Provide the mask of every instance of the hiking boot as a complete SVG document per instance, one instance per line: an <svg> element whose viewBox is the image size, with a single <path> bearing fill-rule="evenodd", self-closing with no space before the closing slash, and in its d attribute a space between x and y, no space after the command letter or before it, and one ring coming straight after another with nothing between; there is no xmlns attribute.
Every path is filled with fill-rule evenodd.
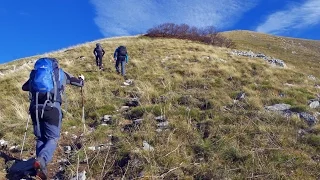
<svg viewBox="0 0 320 180"><path fill-rule="evenodd" d="M40 180L46 180L47 178L47 172L44 160L42 159L44 158L37 158L34 163L33 166L33 167L36 171L36 176L40 178L42 179Z"/></svg>

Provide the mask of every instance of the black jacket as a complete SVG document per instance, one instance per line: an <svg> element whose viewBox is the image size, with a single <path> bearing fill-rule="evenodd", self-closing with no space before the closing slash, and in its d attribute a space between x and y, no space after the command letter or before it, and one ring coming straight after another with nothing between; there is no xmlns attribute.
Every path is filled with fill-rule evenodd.
<svg viewBox="0 0 320 180"><path fill-rule="evenodd" d="M105 52L103 48L101 46L97 46L94 50L93 52L95 56L104 56Z"/></svg>

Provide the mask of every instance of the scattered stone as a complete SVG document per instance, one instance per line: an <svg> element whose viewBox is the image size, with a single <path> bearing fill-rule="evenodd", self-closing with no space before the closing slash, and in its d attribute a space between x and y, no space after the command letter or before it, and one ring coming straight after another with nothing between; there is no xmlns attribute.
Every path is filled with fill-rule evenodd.
<svg viewBox="0 0 320 180"><path fill-rule="evenodd" d="M129 86L133 84L133 80L131 79L127 79L127 81L126 79L124 83L122 83L126 86Z"/></svg>
<svg viewBox="0 0 320 180"><path fill-rule="evenodd" d="M9 151L14 152L18 152L19 150L19 145L13 145L15 146L11 146L9 149Z"/></svg>
<svg viewBox="0 0 320 180"><path fill-rule="evenodd" d="M139 106L139 98L132 98L128 100L125 105L131 107L135 107Z"/></svg>
<svg viewBox="0 0 320 180"><path fill-rule="evenodd" d="M311 157L314 161L319 163L320 161L320 155L315 155Z"/></svg>
<svg viewBox="0 0 320 180"><path fill-rule="evenodd" d="M300 113L299 112L299 117L304 120L305 120L308 125L311 126L315 125L317 122L316 116L315 118L313 115L312 115L308 113L304 112Z"/></svg>
<svg viewBox="0 0 320 180"><path fill-rule="evenodd" d="M95 151L96 149L96 147L95 146L91 146L87 148L90 150Z"/></svg>
<svg viewBox="0 0 320 180"><path fill-rule="evenodd" d="M307 131L303 129L299 129L298 131L298 135L303 136L307 134Z"/></svg>
<svg viewBox="0 0 320 180"><path fill-rule="evenodd" d="M135 125L139 125L142 124L143 119L139 118L141 119L137 119L133 120L133 124Z"/></svg>
<svg viewBox="0 0 320 180"><path fill-rule="evenodd" d="M163 128L161 129L166 128L169 126L169 122L167 121L163 121L165 122L161 122L157 124L158 129L159 128Z"/></svg>
<svg viewBox="0 0 320 180"><path fill-rule="evenodd" d="M65 158L61 159L57 161L59 164L69 164L69 160Z"/></svg>
<svg viewBox="0 0 320 180"><path fill-rule="evenodd" d="M246 96L245 92L241 92L239 93L238 93L235 99L236 100L241 100L245 99L245 94Z"/></svg>
<svg viewBox="0 0 320 180"><path fill-rule="evenodd" d="M160 133L161 131L162 133L163 129L159 128L155 130L157 131L156 132Z"/></svg>
<svg viewBox="0 0 320 180"><path fill-rule="evenodd" d="M111 115L104 115L103 120L106 121L111 121L112 117Z"/></svg>
<svg viewBox="0 0 320 180"><path fill-rule="evenodd" d="M155 120L158 122L163 122L168 120L164 117L166 116L158 116L154 118L156 119Z"/></svg>
<svg viewBox="0 0 320 180"><path fill-rule="evenodd" d="M71 180L86 180L86 171L84 171L82 172L70 179Z"/></svg>
<svg viewBox="0 0 320 180"><path fill-rule="evenodd" d="M71 146L64 146L63 148L64 150L65 155L66 154L70 154L72 149Z"/></svg>
<svg viewBox="0 0 320 180"><path fill-rule="evenodd" d="M315 81L316 79L316 77L312 75L308 75L308 78L311 80Z"/></svg>
<svg viewBox="0 0 320 180"><path fill-rule="evenodd" d="M108 125L112 124L112 116L110 115L104 115L104 117L102 119L102 125Z"/></svg>
<svg viewBox="0 0 320 180"><path fill-rule="evenodd" d="M71 136L72 139L76 140L78 137L77 135L73 134Z"/></svg>
<svg viewBox="0 0 320 180"><path fill-rule="evenodd" d="M80 56L77 58L83 60L87 57L84 56Z"/></svg>
<svg viewBox="0 0 320 180"><path fill-rule="evenodd" d="M100 144L96 146L92 146L88 147L88 149L94 151L98 150L102 150L106 148L108 145L104 144Z"/></svg>
<svg viewBox="0 0 320 180"><path fill-rule="evenodd" d="M320 105L319 101L315 100L313 101L312 99L310 103L309 102L309 107L314 109L319 107Z"/></svg>
<svg viewBox="0 0 320 180"><path fill-rule="evenodd" d="M286 67L286 65L283 60L273 58L265 55L261 53L255 53L250 50L251 51L243 51L235 50L231 52L231 54L239 56L242 56L254 58L259 58L263 59L272 65L276 66L285 67Z"/></svg>
<svg viewBox="0 0 320 180"><path fill-rule="evenodd" d="M268 110L273 111L282 111L289 110L291 106L292 105L286 104L276 104L272 106L268 106L264 107Z"/></svg>
<svg viewBox="0 0 320 180"><path fill-rule="evenodd" d="M5 147L6 148L8 144L8 142L3 139L0 139L0 147L3 148Z"/></svg>
<svg viewBox="0 0 320 180"><path fill-rule="evenodd" d="M286 86L292 87L295 86L294 84L286 83L283 84Z"/></svg>
<svg viewBox="0 0 320 180"><path fill-rule="evenodd" d="M144 140L143 143L143 150L148 151L153 151L154 149L151 145Z"/></svg>
<svg viewBox="0 0 320 180"><path fill-rule="evenodd" d="M129 106L123 106L120 108L120 112L128 111L130 108Z"/></svg>

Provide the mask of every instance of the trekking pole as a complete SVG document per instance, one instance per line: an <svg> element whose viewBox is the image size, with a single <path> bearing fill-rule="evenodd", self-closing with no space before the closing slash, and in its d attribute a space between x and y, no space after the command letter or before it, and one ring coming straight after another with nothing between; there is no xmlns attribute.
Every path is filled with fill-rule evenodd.
<svg viewBox="0 0 320 180"><path fill-rule="evenodd" d="M22 154L24 147L26 136L27 131L29 122L30 120L30 116L28 113L28 117L26 126L24 134L24 136L21 149L20 156L20 160L22 158Z"/></svg>
<svg viewBox="0 0 320 180"><path fill-rule="evenodd" d="M82 117L83 129L85 135L86 132L85 120L84 105L84 98L83 87L81 87L81 91L82 101Z"/></svg>
<svg viewBox="0 0 320 180"><path fill-rule="evenodd" d="M83 131L84 131L83 134L84 136L86 132L85 118L84 105L84 98L83 87L81 87L82 104L82 115ZM89 172L90 168L88 158L86 151L86 147L84 145L84 151L87 163L88 169Z"/></svg>

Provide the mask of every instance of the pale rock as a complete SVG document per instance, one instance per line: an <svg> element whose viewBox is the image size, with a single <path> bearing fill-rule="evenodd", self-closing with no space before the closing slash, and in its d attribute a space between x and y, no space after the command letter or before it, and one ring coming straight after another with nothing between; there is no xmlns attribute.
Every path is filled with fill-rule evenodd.
<svg viewBox="0 0 320 180"><path fill-rule="evenodd" d="M70 154L71 152L71 146L64 146L63 148L64 150L65 155L66 154Z"/></svg>
<svg viewBox="0 0 320 180"><path fill-rule="evenodd" d="M320 105L319 101L312 101L309 105L309 107L314 109L320 106Z"/></svg>
<svg viewBox="0 0 320 180"><path fill-rule="evenodd" d="M8 144L8 142L3 139L0 139L0 146L3 147L7 146Z"/></svg>
<svg viewBox="0 0 320 180"><path fill-rule="evenodd" d="M86 180L86 171L84 171L82 172L70 179L71 180Z"/></svg>
<svg viewBox="0 0 320 180"><path fill-rule="evenodd" d="M157 127L160 128L164 128L168 127L169 123L168 121L163 121L165 122L161 122L157 124Z"/></svg>
<svg viewBox="0 0 320 180"><path fill-rule="evenodd" d="M282 111L289 110L291 106L292 105L286 104L276 104L272 106L268 106L264 107L268 110L273 111Z"/></svg>
<svg viewBox="0 0 320 180"><path fill-rule="evenodd" d="M148 151L153 151L154 149L151 145L144 140L143 143L143 150Z"/></svg>

